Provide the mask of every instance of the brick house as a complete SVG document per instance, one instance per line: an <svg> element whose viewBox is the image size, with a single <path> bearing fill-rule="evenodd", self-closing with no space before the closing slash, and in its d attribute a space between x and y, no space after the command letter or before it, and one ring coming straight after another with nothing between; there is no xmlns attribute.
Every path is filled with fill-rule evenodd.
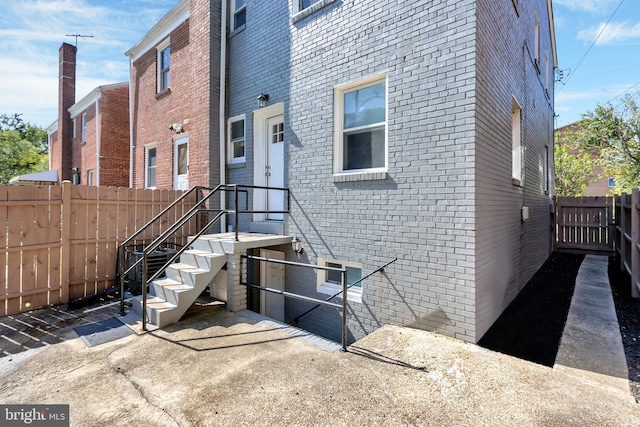
<svg viewBox="0 0 640 427"><path fill-rule="evenodd" d="M100 86L96 88L79 101L75 102L75 78L76 48L64 42L60 49L60 71L58 119L48 127L50 170L58 172L58 181L69 180L76 184L99 186L129 186L129 83L125 82Z"/></svg>
<svg viewBox="0 0 640 427"><path fill-rule="evenodd" d="M585 189L584 196L592 197L597 196L611 196L615 191L616 184L615 177L605 174L603 167L599 165L595 165L593 168L593 172L597 177L594 182L589 183ZM563 144L565 141L565 134L568 132L574 132L578 130L579 126L579 122L573 123L556 129L554 139L556 144ZM592 154L592 160L596 160Z"/></svg>
<svg viewBox="0 0 640 427"><path fill-rule="evenodd" d="M188 184L214 185L221 182L290 188L292 202L290 215L255 214L229 226L242 230L280 233L300 239L305 252L298 254L288 246L277 247L288 260L348 269L350 283L397 257L392 265L353 288L349 296L349 340L359 339L385 323L409 325L476 343L552 252L552 237L554 70L557 65L551 0L485 2L473 0L439 0L427 2L307 0L225 1L183 0L128 53L131 58L134 185L143 187L151 175L159 188L177 184L176 139L188 132L190 165ZM336 280L330 273L286 267L284 290L324 299L337 291ZM323 307L298 320L302 327L335 340L340 334L340 312ZM283 199L255 191L249 202L258 211L282 209ZM287 298L275 317L291 321L307 309L310 304ZM170 64L170 89L162 88L165 61ZM156 147L154 169L144 158ZM245 305L265 311L249 296ZM226 41L217 40L223 22ZM168 128L178 123L181 133ZM195 144L195 129L202 138Z"/></svg>

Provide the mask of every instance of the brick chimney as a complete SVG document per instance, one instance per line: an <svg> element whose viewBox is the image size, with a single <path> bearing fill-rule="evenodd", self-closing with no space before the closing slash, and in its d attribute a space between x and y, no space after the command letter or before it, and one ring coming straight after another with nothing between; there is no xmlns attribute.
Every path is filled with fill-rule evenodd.
<svg viewBox="0 0 640 427"><path fill-rule="evenodd" d="M63 43L59 51L59 82L58 115L58 141L60 144L54 151L52 147L52 169L59 169L59 180L72 180L72 155L73 133L73 122L70 117L69 108L75 104L76 60L76 47L66 43Z"/></svg>

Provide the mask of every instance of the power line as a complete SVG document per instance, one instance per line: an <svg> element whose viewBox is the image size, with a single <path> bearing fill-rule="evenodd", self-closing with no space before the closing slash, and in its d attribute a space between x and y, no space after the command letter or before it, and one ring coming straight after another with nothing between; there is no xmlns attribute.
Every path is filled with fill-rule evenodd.
<svg viewBox="0 0 640 427"><path fill-rule="evenodd" d="M620 2L608 20L602 28L592 43L573 70L573 71L567 78L564 82L565 86L571 78L577 71L579 67L582 63L604 31L607 27L618 10L624 2L624 0L621 0Z"/></svg>

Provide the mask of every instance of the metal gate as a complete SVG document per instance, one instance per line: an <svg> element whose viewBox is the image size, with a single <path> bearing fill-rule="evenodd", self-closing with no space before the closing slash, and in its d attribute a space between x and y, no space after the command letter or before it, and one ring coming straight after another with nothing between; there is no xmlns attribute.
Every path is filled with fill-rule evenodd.
<svg viewBox="0 0 640 427"><path fill-rule="evenodd" d="M614 230L615 222L613 198L609 197L554 197L556 223L555 227L556 235L555 247L557 251L606 254L613 254L615 235Z"/></svg>

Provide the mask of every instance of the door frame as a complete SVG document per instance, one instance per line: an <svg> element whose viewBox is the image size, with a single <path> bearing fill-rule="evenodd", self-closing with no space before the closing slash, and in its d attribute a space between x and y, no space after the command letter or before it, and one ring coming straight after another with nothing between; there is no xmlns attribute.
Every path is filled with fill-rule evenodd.
<svg viewBox="0 0 640 427"><path fill-rule="evenodd" d="M253 111L253 181L255 186L266 186L267 182L265 173L267 164L266 158L268 142L268 128L267 124L269 119L276 116L284 115L284 103L282 102ZM267 202L266 191L253 191L253 209L267 211ZM267 220L267 214L253 214L253 221L257 222ZM283 158L283 168L285 168L285 163ZM285 179L287 174L283 172Z"/></svg>
<svg viewBox="0 0 640 427"><path fill-rule="evenodd" d="M180 145L187 144L187 174L186 172L187 179L187 183L189 178L189 136L185 134L178 137L174 138L174 159L173 176L174 174L173 181L173 188L176 189L178 188L178 148ZM187 184L187 189L189 188L189 184Z"/></svg>
<svg viewBox="0 0 640 427"><path fill-rule="evenodd" d="M283 295L265 291L260 291L260 314L284 323L285 317L285 300ZM260 270L260 284L264 287L284 291L284 282L285 268L283 264L270 262L261 261ZM285 256L284 252L261 248L260 251L260 257L271 259L284 260ZM277 312L272 312L270 308L274 305L277 307ZM277 276L277 281L275 282L269 279L273 276Z"/></svg>

